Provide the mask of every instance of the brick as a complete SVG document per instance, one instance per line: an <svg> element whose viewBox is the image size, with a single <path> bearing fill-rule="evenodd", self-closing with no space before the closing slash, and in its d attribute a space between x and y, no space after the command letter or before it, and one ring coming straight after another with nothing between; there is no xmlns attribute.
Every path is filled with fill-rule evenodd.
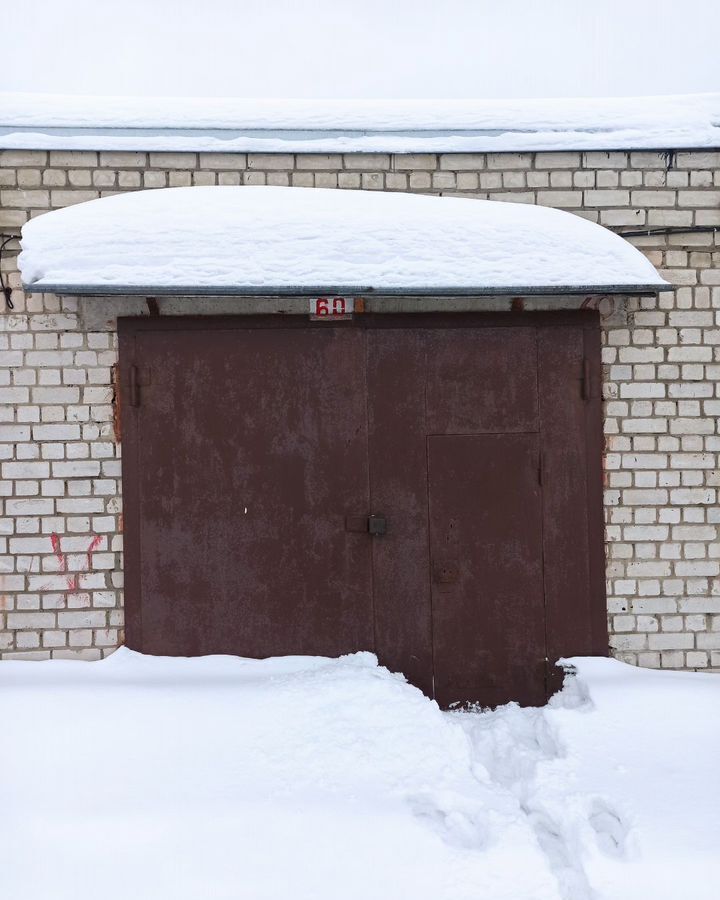
<svg viewBox="0 0 720 900"><path fill-rule="evenodd" d="M57 613L57 626L60 628L102 628L106 627L106 613L102 611L83 610L81 611L62 611Z"/></svg>
<svg viewBox="0 0 720 900"><path fill-rule="evenodd" d="M46 190L2 190L0 193L0 204L5 207L18 207L24 209L48 208L50 201L50 193Z"/></svg>
<svg viewBox="0 0 720 900"><path fill-rule="evenodd" d="M4 478L12 479L45 478L49 476L50 472L50 468L48 462L4 462L2 465L2 474Z"/></svg>
<svg viewBox="0 0 720 900"><path fill-rule="evenodd" d="M0 166L15 167L41 167L47 164L48 155L47 151L31 150L2 150L0 153Z"/></svg>
<svg viewBox="0 0 720 900"><path fill-rule="evenodd" d="M652 650L663 650L690 649L694 647L695 640L692 634L678 633L669 633L667 634L652 634L648 635L648 647Z"/></svg>
<svg viewBox="0 0 720 900"><path fill-rule="evenodd" d="M48 169L43 171L42 178L42 185L50 187L61 187L66 185L68 179L66 170L58 170Z"/></svg>
<svg viewBox="0 0 720 900"><path fill-rule="evenodd" d="M720 597L689 597L678 600L678 608L681 613L694 614L720 614Z"/></svg>
<svg viewBox="0 0 720 900"><path fill-rule="evenodd" d="M674 207L676 200L676 195L674 191L633 190L631 193L631 203L633 206L646 207Z"/></svg>
<svg viewBox="0 0 720 900"><path fill-rule="evenodd" d="M0 442L5 442L28 441L30 438L30 426L26 425L0 425Z"/></svg>
<svg viewBox="0 0 720 900"><path fill-rule="evenodd" d="M111 169L134 168L140 168L147 166L147 158L145 153L132 151L105 151L100 153L100 165Z"/></svg>
<svg viewBox="0 0 720 900"><path fill-rule="evenodd" d="M92 190L51 190L51 203L53 207L64 207L96 199L100 196L98 191Z"/></svg>
<svg viewBox="0 0 720 900"><path fill-rule="evenodd" d="M1 200L3 191L0 191L0 227L7 228L20 228L29 218L28 212L24 209L20 209L16 210L3 208Z"/></svg>
<svg viewBox="0 0 720 900"><path fill-rule="evenodd" d="M604 169L613 168L622 169L628 167L628 154L622 152L591 151L583 153L583 165L587 168L599 168Z"/></svg>
<svg viewBox="0 0 720 900"><path fill-rule="evenodd" d="M701 190L697 191L685 190L680 190L677 192L678 198L678 205L682 207L710 207L715 208L720 207L720 191Z"/></svg>
<svg viewBox="0 0 720 900"><path fill-rule="evenodd" d="M57 167L73 168L78 167L94 167L98 165L98 153L93 151L50 151L50 166Z"/></svg>
<svg viewBox="0 0 720 900"><path fill-rule="evenodd" d="M47 612L19 612L17 613L8 613L6 617L7 621L7 627L12 630L29 629L42 629L55 627L55 614Z"/></svg>
<svg viewBox="0 0 720 900"><path fill-rule="evenodd" d="M18 498L6 500L6 513L9 515L26 516L33 515L51 515L54 511L54 501L51 499L29 498Z"/></svg>
<svg viewBox="0 0 720 900"><path fill-rule="evenodd" d="M537 201L539 205L568 209L571 208L578 208L582 206L582 191L566 191L554 190L552 191L538 191L537 196Z"/></svg>
<svg viewBox="0 0 720 900"><path fill-rule="evenodd" d="M697 648L707 650L716 650L720 649L720 632L716 632L712 633L697 633L696 638Z"/></svg>
<svg viewBox="0 0 720 900"><path fill-rule="evenodd" d="M192 173L192 180L194 185L199 186L205 186L214 185L216 181L216 177L214 172L206 171L196 171Z"/></svg>
<svg viewBox="0 0 720 900"><path fill-rule="evenodd" d="M720 168L720 152L704 152L694 151L682 152L677 152L675 164L679 169L687 168L692 169L716 169Z"/></svg>
<svg viewBox="0 0 720 900"><path fill-rule="evenodd" d="M42 172L38 169L19 169L16 174L17 185L21 188L35 188L40 186L42 182ZM0 178L0 184L3 182Z"/></svg>
<svg viewBox="0 0 720 900"><path fill-rule="evenodd" d="M441 154L439 158L440 169L444 170L461 171L478 171L485 168L486 158L484 154L472 153L451 153L449 154Z"/></svg>
<svg viewBox="0 0 720 900"><path fill-rule="evenodd" d="M197 156L195 153L181 152L151 152L149 155L149 164L151 168L174 169L193 169L197 167ZM245 154L240 155L243 163L242 168L245 168ZM217 154L217 156L225 157L225 154ZM226 168L235 168L231 165L227 165ZM207 158L208 154L201 154L201 157L206 156ZM226 156L232 158L232 153Z"/></svg>
<svg viewBox="0 0 720 900"><path fill-rule="evenodd" d="M540 152L536 154L535 161L536 168L541 169L554 169L565 168L574 169L580 167L581 159L581 154L577 152L554 151L552 152Z"/></svg>
<svg viewBox="0 0 720 900"><path fill-rule="evenodd" d="M296 156L296 167L300 170L340 170L343 165L343 158L341 154L327 154L303 153Z"/></svg>
<svg viewBox="0 0 720 900"><path fill-rule="evenodd" d="M531 168L532 158L532 154L528 153L489 153L487 156L487 167L490 169L500 170L517 169L527 169Z"/></svg>
<svg viewBox="0 0 720 900"><path fill-rule="evenodd" d="M610 635L609 642L610 647L616 651L635 650L645 650L648 646L648 636L644 634L622 634L618 635Z"/></svg>
<svg viewBox="0 0 720 900"><path fill-rule="evenodd" d="M294 158L292 154L272 153L249 153L247 159L247 166L249 169L272 170L292 170L294 167Z"/></svg>
<svg viewBox="0 0 720 900"><path fill-rule="evenodd" d="M141 172L118 172L118 185L122 188L140 188L142 181Z"/></svg>
<svg viewBox="0 0 720 900"><path fill-rule="evenodd" d="M691 226L693 223L693 213L689 211L664 209L652 209L648 211L647 222L648 226L656 227L671 226Z"/></svg>
<svg viewBox="0 0 720 900"><path fill-rule="evenodd" d="M32 388L32 402L42 404L70 404L79 402L80 393L78 387L69 386L64 387L36 387Z"/></svg>
<svg viewBox="0 0 720 900"><path fill-rule="evenodd" d="M612 190L588 190L584 191L584 198L585 204L591 207L608 207L625 206L629 205L630 199L630 192L626 190Z"/></svg>
<svg viewBox="0 0 720 900"><path fill-rule="evenodd" d="M100 462L92 460L85 461L63 462L55 462L52 464L53 468L53 477L58 478L85 478L98 476L100 473Z"/></svg>
<svg viewBox="0 0 720 900"><path fill-rule="evenodd" d="M393 155L394 169L398 171L413 170L423 170L434 171L438 165L438 159L436 154L430 153L426 154L405 153Z"/></svg>

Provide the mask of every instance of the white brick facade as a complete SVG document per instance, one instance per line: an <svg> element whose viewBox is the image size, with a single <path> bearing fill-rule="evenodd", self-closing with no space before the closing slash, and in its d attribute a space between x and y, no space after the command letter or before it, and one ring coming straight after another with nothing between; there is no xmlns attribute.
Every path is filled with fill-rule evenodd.
<svg viewBox="0 0 720 900"><path fill-rule="evenodd" d="M672 668L720 668L720 233L706 230L632 238L678 290L655 297L602 302L606 427L606 495L608 607L613 652L631 663ZM12 243L3 262L15 309L0 316L0 653L0 658L101 657L122 641L122 562L120 465L114 403L115 330L87 330L76 299L22 294L15 264L17 244ZM125 190L195 184L268 184L428 192L557 206L619 231L645 227L720 228L720 152L571 152L503 154L261 154L3 151L0 155L0 233L17 233L27 218L47 210Z"/></svg>

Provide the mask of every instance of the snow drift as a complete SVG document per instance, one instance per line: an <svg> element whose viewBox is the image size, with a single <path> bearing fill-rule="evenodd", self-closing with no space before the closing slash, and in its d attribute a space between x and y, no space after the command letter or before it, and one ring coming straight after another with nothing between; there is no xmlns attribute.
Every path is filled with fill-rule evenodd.
<svg viewBox="0 0 720 900"><path fill-rule="evenodd" d="M401 897L431 900L633 900L637 898L715 900L720 877L717 748L720 737L720 679L708 675L641 670L607 659L571 659L577 673L544 709L522 709L511 703L492 712L445 712L365 652L337 659L152 658L122 649L104 661L0 662L0 720L3 724L3 762L0 768L0 867L3 897L13 900L127 900L198 900L396 900Z"/></svg>
<svg viewBox="0 0 720 900"><path fill-rule="evenodd" d="M647 259L632 245L601 226L560 210L519 204L396 193L256 186L212 186L139 191L86 202L38 216L23 227L19 266L27 290L87 293L164 291L173 293L287 291L435 291L444 295L456 290L525 293L601 290L661 290L668 287Z"/></svg>

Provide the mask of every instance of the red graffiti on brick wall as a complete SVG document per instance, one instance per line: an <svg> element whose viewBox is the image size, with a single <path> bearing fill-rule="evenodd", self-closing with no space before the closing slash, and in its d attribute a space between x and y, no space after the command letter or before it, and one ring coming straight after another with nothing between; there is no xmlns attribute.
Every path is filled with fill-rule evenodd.
<svg viewBox="0 0 720 900"><path fill-rule="evenodd" d="M92 569L92 555L94 551L98 548L102 541L102 539L99 535L95 535L91 541L87 551L87 561L86 570L89 571Z"/></svg>
<svg viewBox="0 0 720 900"><path fill-rule="evenodd" d="M51 544L53 552L58 561L60 573L66 574L67 591L77 591L79 580L79 575L83 572L68 573L68 567L67 554L61 550L61 544L59 535L53 531L50 537ZM98 535L93 536L86 552L86 563L85 568L81 571L89 571L92 567L92 554L99 547L102 542L102 537Z"/></svg>
<svg viewBox="0 0 720 900"><path fill-rule="evenodd" d="M53 532L50 537L52 548L55 555L59 562L61 572L66 572L67 568L67 556L61 551L59 534Z"/></svg>

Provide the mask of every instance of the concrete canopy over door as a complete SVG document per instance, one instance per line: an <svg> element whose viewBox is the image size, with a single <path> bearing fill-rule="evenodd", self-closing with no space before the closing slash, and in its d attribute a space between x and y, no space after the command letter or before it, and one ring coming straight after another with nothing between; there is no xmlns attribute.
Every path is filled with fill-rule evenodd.
<svg viewBox="0 0 720 900"><path fill-rule="evenodd" d="M127 644L144 652L175 655L230 653L254 657L289 654L335 655L369 649L444 706L468 701L492 706L509 700L541 704L560 681L552 665L559 656L606 653L600 466L599 330L596 312L546 314L367 315L345 322L311 322L296 316L120 319L126 558Z"/></svg>

